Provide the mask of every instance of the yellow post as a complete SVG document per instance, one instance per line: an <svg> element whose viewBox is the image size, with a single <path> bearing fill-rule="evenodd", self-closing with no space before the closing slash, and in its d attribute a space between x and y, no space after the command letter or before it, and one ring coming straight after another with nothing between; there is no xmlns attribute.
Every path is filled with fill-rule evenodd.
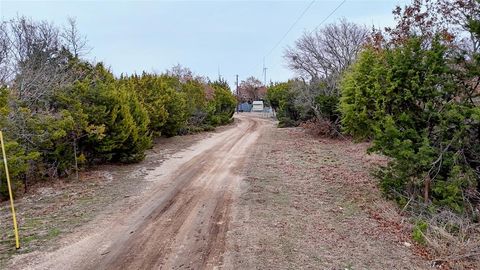
<svg viewBox="0 0 480 270"><path fill-rule="evenodd" d="M0 140L3 156L6 176L8 188L10 199L12 216L13 218L14 229L16 244L16 249L20 248L20 245L19 236L16 218L16 212L15 214L13 195L11 187L10 179L8 169L6 153L5 148L2 131L0 131Z"/></svg>

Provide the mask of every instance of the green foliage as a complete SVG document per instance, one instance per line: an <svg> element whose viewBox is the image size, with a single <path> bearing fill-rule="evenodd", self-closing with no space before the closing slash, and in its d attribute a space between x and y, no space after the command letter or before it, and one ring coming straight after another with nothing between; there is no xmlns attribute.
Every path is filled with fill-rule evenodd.
<svg viewBox="0 0 480 270"><path fill-rule="evenodd" d="M135 92L132 84L124 81L116 81L110 73L99 66L97 72L106 76L100 76L93 82L89 79L76 83L71 92L73 100L74 96L80 103L87 120L82 128L86 133L80 136L81 150L86 156L87 160L96 161L116 161L129 162L142 160L144 156L144 152L151 144L151 137L149 127L150 122L147 111L139 101Z"/></svg>
<svg viewBox="0 0 480 270"><path fill-rule="evenodd" d="M12 186L12 190L14 194L23 187L22 180L29 169L29 161L36 161L39 157L39 152L26 152L24 148L16 142L11 140L7 138L4 138L5 142L5 149L7 157L8 168ZM6 177L5 169L2 155L0 170L0 200L8 199L8 193Z"/></svg>
<svg viewBox="0 0 480 270"><path fill-rule="evenodd" d="M167 89L164 97L165 103L165 107L168 113L168 117L166 122L161 131L165 136L169 137L177 135L181 128L185 127L188 116L186 100L186 94L184 93L178 92L170 88Z"/></svg>
<svg viewBox="0 0 480 270"><path fill-rule="evenodd" d="M356 63L345 76L341 84L342 94L340 106L344 131L358 139L373 138L373 145L370 151L377 151L392 158L391 162L377 174L381 180L381 187L389 195L399 199L403 197L423 198L437 206L447 207L458 212L464 211L466 202L465 197L469 190L475 190L478 184L478 175L476 171L480 154L480 113L479 108L463 99L467 91L455 79L455 72L448 61L447 49L436 38L428 49L423 48L421 38L413 38L404 44L393 49L377 50L367 48L360 56Z"/></svg>
<svg viewBox="0 0 480 270"><path fill-rule="evenodd" d="M375 119L374 121L375 113L380 110L376 106L376 101L382 93L380 93L383 89L382 81L386 76L386 71L383 67L382 62L383 54L377 53L371 48L366 48L359 56L356 62L344 76L341 82L341 95L339 107L342 115L341 123L345 133L353 135L358 139L364 139L373 137Z"/></svg>
<svg viewBox="0 0 480 270"><path fill-rule="evenodd" d="M145 156L144 151L152 146L151 132L149 128L150 119L147 111L139 101L135 92L130 84L126 84L125 87L125 96L127 100L127 105L133 122L131 126L131 131L128 140L122 144L117 160L124 162L136 162L142 160Z"/></svg>
<svg viewBox="0 0 480 270"><path fill-rule="evenodd" d="M210 84L210 85L214 90L214 94L213 98L208 103L208 107L210 108L207 123L214 126L218 125L222 125L230 123L236 108L236 99L233 95L227 83L223 81L217 81Z"/></svg>
<svg viewBox="0 0 480 270"><path fill-rule="evenodd" d="M276 111L280 110L280 105L285 103L284 102L288 99L289 91L290 88L289 83L284 82L286 83L279 83L271 85L267 90L267 92L266 97L272 108Z"/></svg>
<svg viewBox="0 0 480 270"><path fill-rule="evenodd" d="M33 161L39 159L39 153L35 151L26 152L24 147L17 142L11 139L5 128L8 123L8 118L9 110L8 101L9 101L7 88L0 88L0 123L4 136L5 149L6 153L10 179L11 179L12 189L13 193L22 188L22 180L28 171L30 166L29 161ZM8 198L8 193L5 169L3 159L3 155L1 155L0 176L0 200Z"/></svg>
<svg viewBox="0 0 480 270"><path fill-rule="evenodd" d="M7 157L11 163L10 174L16 187L20 187L22 182L25 186L34 180L63 177L88 165L105 162L137 162L144 158L146 150L151 147L154 136L169 136L214 129L215 126L231 122L235 107L236 101L225 81L221 80L211 83L206 79L194 76L188 69L177 67L162 75L144 73L139 75L115 77L102 63L92 64L78 57L79 51L70 52L71 47L55 35L43 35L43 23L39 24L21 17L8 23L5 28L16 27L20 34L29 36L36 41L12 48L12 55L8 54L5 69L15 71L15 74L4 74L0 87L0 129L5 133ZM27 52L21 61L13 57L15 49ZM0 175L0 200L5 194L5 180ZM55 33L60 30L48 24L48 31ZM6 37L16 31L5 31Z"/></svg>
<svg viewBox="0 0 480 270"><path fill-rule="evenodd" d="M297 94L291 89L291 82L287 82L285 83L279 83L271 85L267 90L267 94L266 96L267 100L275 111L277 115L277 119L279 120L279 127L285 127L296 126L300 123L301 115L300 108L296 107L295 100Z"/></svg>
<svg viewBox="0 0 480 270"><path fill-rule="evenodd" d="M417 243L422 244L426 244L425 234L428 228L428 224L426 221L420 220L415 225L412 231L412 237Z"/></svg>
<svg viewBox="0 0 480 270"><path fill-rule="evenodd" d="M139 100L145 108L147 110L150 121L149 128L154 134L161 135L161 130L167 121L168 115L165 105L165 92L167 88L173 88L179 83L178 79L165 76L156 76L151 74L143 73L142 76L135 75L129 78L122 79L133 84L134 90Z"/></svg>
<svg viewBox="0 0 480 270"><path fill-rule="evenodd" d="M200 124L191 118L199 117L201 120L205 113L207 104L207 99L205 89L205 84L197 80L192 79L187 81L181 85L180 90L185 95L186 99L185 104L186 102L186 113L190 120L189 122L193 124Z"/></svg>
<svg viewBox="0 0 480 270"><path fill-rule="evenodd" d="M152 136L173 136L180 134L212 130L215 126L230 123L237 103L226 82L222 80L207 84L198 79L189 79L182 82L176 77L169 75L157 75L145 73L117 79L101 64L94 65L72 58L69 66L80 78L74 83L56 89L50 97L43 102L48 105L43 107L38 103L32 108L20 101L5 87L0 89L0 123L9 136L7 143L8 158L13 161L11 174L17 186L28 177L55 177L68 175L79 167L102 162L134 162L144 159L145 150L152 146ZM14 104L14 112L9 109L9 104ZM0 193L5 191L5 187L0 185Z"/></svg>
<svg viewBox="0 0 480 270"><path fill-rule="evenodd" d="M8 102L9 100L9 93L7 88L5 87L1 87L0 85L0 120L3 122L0 122L1 126L5 126L6 122L5 123L7 114L8 116L9 110Z"/></svg>
<svg viewBox="0 0 480 270"><path fill-rule="evenodd" d="M134 90L142 103L148 112L151 123L149 127L156 135L173 136L181 134L193 133L206 130L212 130L215 126L225 124L230 122L234 112L236 104L236 100L225 81L218 81L207 84L198 79L188 79L182 82L176 77L169 75L154 75L145 73L140 76L135 75L128 78L122 78L123 81L134 84Z"/></svg>
<svg viewBox="0 0 480 270"><path fill-rule="evenodd" d="M323 118L327 119L331 122L334 123L338 121L340 117L339 110L338 111L339 101L339 97L335 95L329 95L321 94L316 97L315 98L315 102L318 106L318 109Z"/></svg>

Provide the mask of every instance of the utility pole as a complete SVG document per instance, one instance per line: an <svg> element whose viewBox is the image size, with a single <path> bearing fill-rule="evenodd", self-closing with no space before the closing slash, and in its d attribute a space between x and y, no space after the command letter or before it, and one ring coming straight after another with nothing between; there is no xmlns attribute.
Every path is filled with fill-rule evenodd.
<svg viewBox="0 0 480 270"><path fill-rule="evenodd" d="M265 65L265 58L263 58L263 72L264 80L264 84L265 88L267 86L266 75L267 69Z"/></svg>
<svg viewBox="0 0 480 270"><path fill-rule="evenodd" d="M266 81L267 74L266 76L267 72L267 68L265 67L263 68L264 72L263 70L264 76L264 85L266 88L267 84L267 79Z"/></svg>
<svg viewBox="0 0 480 270"><path fill-rule="evenodd" d="M236 107L237 114L239 111L239 104L240 100L239 96L239 92L238 79L239 75L237 73L236 78L236 88L237 104L237 109Z"/></svg>

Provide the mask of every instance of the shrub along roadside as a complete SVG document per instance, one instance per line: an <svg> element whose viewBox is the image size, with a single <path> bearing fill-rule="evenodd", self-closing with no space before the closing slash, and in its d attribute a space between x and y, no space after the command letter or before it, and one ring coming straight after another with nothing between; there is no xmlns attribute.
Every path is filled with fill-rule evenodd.
<svg viewBox="0 0 480 270"><path fill-rule="evenodd" d="M453 267L461 268L455 261L469 261L478 266L480 239L480 82L480 55L478 46L480 37L480 0L436 1L415 1L403 8L398 6L393 12L397 26L373 32L353 64L341 75L339 99L335 100L336 96L322 96L315 92L315 103L310 102L297 103L305 94L303 90L285 83L282 88L271 86L267 95L271 98L270 102L278 106L280 126L292 119L284 120L285 110L277 100L282 100L290 105L316 105L315 115L339 117L343 133L352 136L356 141L370 140L373 146L368 151L375 151L389 157L390 162L376 172L381 188L388 197L397 201L404 211L410 211L415 227L412 233L414 240L431 247L438 258L436 262L447 262ZM303 126L319 129L319 122L311 121ZM308 116L305 112L300 106L298 111L303 115ZM294 98L288 100L286 93L291 93ZM313 85L312 80L304 85Z"/></svg>
<svg viewBox="0 0 480 270"><path fill-rule="evenodd" d="M340 121L338 109L338 105L339 99L337 94L329 94L324 83L314 82L307 83L300 80L291 80L287 82L272 84L268 87L266 98L269 103L277 114L277 118L279 122L278 127L288 127L297 126L301 124L318 135L324 135L336 137L340 134L338 126Z"/></svg>
<svg viewBox="0 0 480 270"><path fill-rule="evenodd" d="M436 263L468 268L478 264L478 248L480 241L479 213L480 209L479 167L480 153L480 108L472 102L472 90L467 82L480 75L476 68L479 64L477 56L471 58L454 51L438 36L429 43L419 37L413 37L398 45L384 48L366 48L345 76L341 84L342 92L340 107L344 131L358 140L371 139L373 144L369 151L379 152L391 158L390 162L375 173L380 181L380 187L388 197L396 200L404 210L410 211L413 223L412 238L418 243L430 247Z"/></svg>
<svg viewBox="0 0 480 270"><path fill-rule="evenodd" d="M21 187L28 187L29 183L43 179L68 176L82 167L105 162L138 162L144 158L146 150L151 147L154 136L173 136L194 131L210 130L219 125L229 123L235 109L235 99L227 84L223 81L209 82L199 78L193 78L185 82L172 75L160 74L147 74L116 77L101 64L92 65L72 56L69 60L72 68L80 74L77 79L66 85L52 90L52 94L45 98L44 103L33 106L21 100L15 90L15 86L1 88L0 105L0 122L6 138L8 159L11 165L10 171L15 191L21 191ZM0 185L0 198L6 198L6 184L2 173ZM194 121L199 115L204 116L198 121Z"/></svg>
<svg viewBox="0 0 480 270"><path fill-rule="evenodd" d="M299 126L301 117L300 108L295 104L296 96L299 94L294 91L292 86L293 82L290 81L282 83L272 84L267 90L266 98L276 113L277 118L279 121L279 127L284 127Z"/></svg>
<svg viewBox="0 0 480 270"><path fill-rule="evenodd" d="M474 203L477 192L478 180L477 172L480 140L480 109L464 98L466 89L453 80L453 71L447 57L447 49L437 37L429 48L422 48L422 38L413 38L404 44L395 48L376 51L370 48L364 51L342 82L342 97L341 101L342 123L345 131L358 139L373 138L373 146L370 151L377 151L393 159L387 167L381 169L378 174L381 179L381 186L384 191L404 205L411 199L416 200L422 199L424 203L439 207L447 207L459 213L466 212L470 215L478 215L469 204Z"/></svg>

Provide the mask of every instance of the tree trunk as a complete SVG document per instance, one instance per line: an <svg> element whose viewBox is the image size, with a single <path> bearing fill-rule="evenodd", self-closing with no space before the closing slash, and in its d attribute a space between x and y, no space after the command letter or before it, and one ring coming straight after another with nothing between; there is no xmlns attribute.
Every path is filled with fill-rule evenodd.
<svg viewBox="0 0 480 270"><path fill-rule="evenodd" d="M77 151L77 141L78 140L74 139L74 153L75 163L76 179L79 180L79 172L78 168Z"/></svg>
<svg viewBox="0 0 480 270"><path fill-rule="evenodd" d="M427 204L428 204L429 200L429 192L431 181L431 179L429 175L427 175L426 179L425 177L424 186L424 203Z"/></svg>

